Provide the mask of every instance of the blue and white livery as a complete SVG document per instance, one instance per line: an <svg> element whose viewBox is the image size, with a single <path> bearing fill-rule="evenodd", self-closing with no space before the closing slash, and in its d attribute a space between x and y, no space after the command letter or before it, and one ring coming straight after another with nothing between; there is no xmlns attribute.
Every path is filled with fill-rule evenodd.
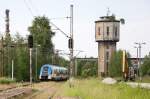
<svg viewBox="0 0 150 99"><path fill-rule="evenodd" d="M68 69L64 67L57 66L48 64L46 64L42 66L40 70L40 72L39 79L42 80L67 80L69 76L68 75Z"/></svg>

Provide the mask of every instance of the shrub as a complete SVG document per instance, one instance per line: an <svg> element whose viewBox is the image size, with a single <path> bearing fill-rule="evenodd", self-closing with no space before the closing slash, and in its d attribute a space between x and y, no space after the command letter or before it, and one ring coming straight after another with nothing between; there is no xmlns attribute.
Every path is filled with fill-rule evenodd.
<svg viewBox="0 0 150 99"><path fill-rule="evenodd" d="M15 83L17 81L15 80L10 79L12 78L8 78L2 77L4 78L0 78L0 84L6 84Z"/></svg>

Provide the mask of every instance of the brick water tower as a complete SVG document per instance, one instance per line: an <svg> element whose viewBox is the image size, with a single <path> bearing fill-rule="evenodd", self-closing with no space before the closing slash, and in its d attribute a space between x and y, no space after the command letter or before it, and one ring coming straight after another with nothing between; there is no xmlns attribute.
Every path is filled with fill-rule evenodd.
<svg viewBox="0 0 150 99"><path fill-rule="evenodd" d="M107 15L107 16L100 17L100 20L95 21L95 38L97 43L98 41L98 76L107 76L108 74L108 68L111 56L112 56L112 53L116 51L116 44L119 40L120 36L120 20L123 24L124 22L124 20L123 19L117 20L114 15L110 16Z"/></svg>

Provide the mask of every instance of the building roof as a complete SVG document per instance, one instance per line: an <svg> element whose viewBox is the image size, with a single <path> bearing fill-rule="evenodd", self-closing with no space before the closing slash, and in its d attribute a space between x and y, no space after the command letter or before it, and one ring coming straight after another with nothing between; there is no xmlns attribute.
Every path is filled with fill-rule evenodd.
<svg viewBox="0 0 150 99"><path fill-rule="evenodd" d="M100 22L120 22L120 20L116 20L115 16L113 15L111 16L104 16L100 17L100 20L95 21L95 23Z"/></svg>

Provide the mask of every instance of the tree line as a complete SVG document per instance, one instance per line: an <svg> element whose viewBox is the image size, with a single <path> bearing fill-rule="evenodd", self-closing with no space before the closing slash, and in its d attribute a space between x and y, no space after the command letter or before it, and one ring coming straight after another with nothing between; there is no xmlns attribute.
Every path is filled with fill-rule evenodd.
<svg viewBox="0 0 150 99"><path fill-rule="evenodd" d="M67 67L69 64L68 60L67 60L60 56L55 52L53 43L52 42L52 38L53 38L55 34L56 33L52 31L49 20L47 17L43 16L38 16L37 18L36 16L32 22L32 25L28 27L28 30L31 35L33 35L33 47L32 54L33 52L32 58L33 62L32 66L33 70L33 80L37 80L40 71L40 67L44 64L52 64L56 65L65 66ZM28 35L27 37L23 37L18 33L17 32L15 36L10 38L11 39L7 39L7 37L1 39L0 58L0 69L1 77L11 77L12 67L12 59L14 62L14 76L17 81L28 81L29 79L29 55L28 40L27 42Z"/></svg>

